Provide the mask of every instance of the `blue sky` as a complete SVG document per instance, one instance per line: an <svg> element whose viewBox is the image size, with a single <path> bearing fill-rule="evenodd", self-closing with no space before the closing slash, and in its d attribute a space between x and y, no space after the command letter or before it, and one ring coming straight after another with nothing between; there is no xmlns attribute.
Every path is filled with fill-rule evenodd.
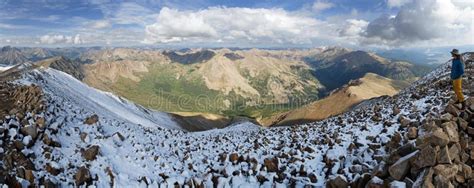
<svg viewBox="0 0 474 188"><path fill-rule="evenodd" d="M209 47L225 46L230 47L307 47L325 45L360 46L381 48L430 46L434 44L442 46L457 44L468 45L473 44L474 28L472 21L474 13L474 2L467 0L381 0L267 0L257 1L245 0L241 1L231 0L195 0L191 1L157 0L127 1L93 0L0 0L0 45L31 46L154 46Z"/></svg>

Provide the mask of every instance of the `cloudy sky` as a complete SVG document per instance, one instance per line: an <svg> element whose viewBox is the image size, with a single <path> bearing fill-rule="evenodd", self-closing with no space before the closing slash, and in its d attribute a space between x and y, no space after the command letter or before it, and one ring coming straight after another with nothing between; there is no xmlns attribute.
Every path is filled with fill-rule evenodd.
<svg viewBox="0 0 474 188"><path fill-rule="evenodd" d="M454 46L459 45L474 45L474 0L285 0L139 0L135 1L103 0L0 0L0 45L31 46L167 46L194 47L307 47L329 45L354 47L355 46L381 48Z"/></svg>

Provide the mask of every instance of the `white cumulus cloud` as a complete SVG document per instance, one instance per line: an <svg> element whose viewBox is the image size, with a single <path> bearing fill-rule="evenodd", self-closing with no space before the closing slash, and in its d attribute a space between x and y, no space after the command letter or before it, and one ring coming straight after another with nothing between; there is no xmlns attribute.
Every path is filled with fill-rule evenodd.
<svg viewBox="0 0 474 188"><path fill-rule="evenodd" d="M364 43L391 46L414 45L418 44L429 45L457 45L474 44L474 23L472 20L474 17L474 7L469 5L469 3L460 3L453 0L413 0L402 5L396 15L383 15L369 23L364 34L361 42Z"/></svg>
<svg viewBox="0 0 474 188"><path fill-rule="evenodd" d="M319 0L318 0L314 2L312 6L313 11L318 12L328 9L333 8L335 5L332 3Z"/></svg>
<svg viewBox="0 0 474 188"><path fill-rule="evenodd" d="M318 37L318 27L322 24L319 20L309 17L292 14L282 9L265 9L213 7L196 11L182 11L165 7L159 12L155 23L146 26L146 43L163 43L188 41L193 42L229 42L260 43L304 43L313 38Z"/></svg>
<svg viewBox="0 0 474 188"><path fill-rule="evenodd" d="M369 23L370 22L368 22L364 20L351 19L347 19L345 24L339 31L340 36L345 36L354 37L362 35L365 31Z"/></svg>
<svg viewBox="0 0 474 188"><path fill-rule="evenodd" d="M60 35L44 35L39 38L39 42L42 44L82 44L83 42L79 34L78 34L74 36Z"/></svg>

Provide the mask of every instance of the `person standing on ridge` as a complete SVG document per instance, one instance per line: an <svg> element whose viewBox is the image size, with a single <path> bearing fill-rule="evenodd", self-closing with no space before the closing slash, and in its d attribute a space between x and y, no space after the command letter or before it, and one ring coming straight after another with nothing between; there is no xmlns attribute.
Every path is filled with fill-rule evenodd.
<svg viewBox="0 0 474 188"><path fill-rule="evenodd" d="M453 88L457 98L456 104L462 103L462 109L464 109L465 105L464 96L462 92L462 77L464 73L464 64L462 61L461 54L459 54L459 50L458 49L454 49L450 52L453 58L452 61L451 72L450 76L453 81Z"/></svg>

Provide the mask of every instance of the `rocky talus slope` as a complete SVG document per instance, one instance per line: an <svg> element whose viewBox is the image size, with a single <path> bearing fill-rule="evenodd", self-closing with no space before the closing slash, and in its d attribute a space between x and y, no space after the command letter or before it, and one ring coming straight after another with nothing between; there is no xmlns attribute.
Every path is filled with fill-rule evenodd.
<svg viewBox="0 0 474 188"><path fill-rule="evenodd" d="M66 187L92 185L99 187L240 187L394 187L472 187L474 179L472 171L474 159L473 128L474 101L469 98L466 110L461 111L458 106L452 104L452 94L448 66L443 66L418 81L395 96L381 98L357 109L332 118L304 125L291 127L262 128L249 123L237 124L228 128L199 132L187 132L177 129L165 128L166 122L146 125L103 112L79 99L83 97L71 87L67 87L68 92L58 90L58 79L63 74L48 68L26 71L19 80L1 84L0 95L9 97L11 106L1 112L7 114L0 123L0 157L0 183L13 187L39 186L52 187L59 186ZM474 96L474 66L469 63L465 79L464 91L467 96ZM26 101L38 101L33 104Z"/></svg>
<svg viewBox="0 0 474 188"><path fill-rule="evenodd" d="M450 104L446 107L443 114L439 117L426 119L420 126L413 126L411 122L408 125L408 131L405 136L410 139L415 139L408 142L394 151L375 169L371 180L368 175L363 181L368 183L371 187L386 187L387 183L396 180L404 182L407 187L474 187L474 174L472 170L474 162L474 129L472 120L474 108L474 98L470 98L467 104L470 106L463 112L459 105ZM402 136L391 138L396 142Z"/></svg>

